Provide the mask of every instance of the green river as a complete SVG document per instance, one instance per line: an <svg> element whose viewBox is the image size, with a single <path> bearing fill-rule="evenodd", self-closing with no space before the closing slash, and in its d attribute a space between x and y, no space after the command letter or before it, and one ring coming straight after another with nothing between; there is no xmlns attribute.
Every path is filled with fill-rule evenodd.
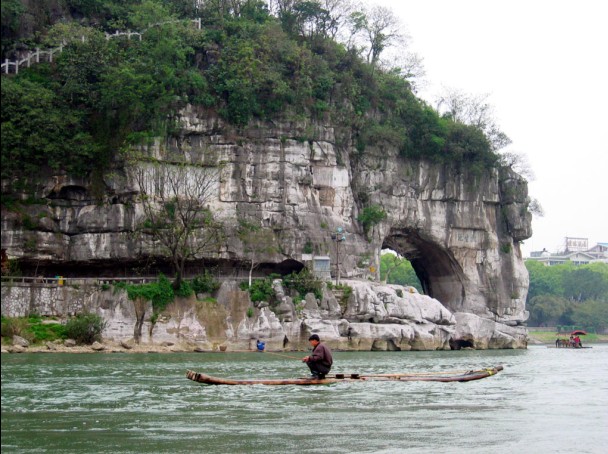
<svg viewBox="0 0 608 454"><path fill-rule="evenodd" d="M207 386L185 379L187 369L231 378L287 378L307 375L307 366L296 360L265 353L105 353L82 354L48 353L1 354L1 453L434 453L490 452L495 453L605 453L608 445L608 345L595 345L591 349L574 350L534 346L526 350L399 352L335 352L334 372L363 373L463 371L503 364L505 371L486 379L463 383L415 382L348 382L322 386ZM306 353L287 353L299 357Z"/></svg>

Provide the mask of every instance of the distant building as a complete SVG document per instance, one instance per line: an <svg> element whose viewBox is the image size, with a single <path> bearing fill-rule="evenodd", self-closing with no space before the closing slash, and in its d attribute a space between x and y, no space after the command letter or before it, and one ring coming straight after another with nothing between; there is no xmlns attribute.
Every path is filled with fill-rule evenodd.
<svg viewBox="0 0 608 454"><path fill-rule="evenodd" d="M599 262L608 263L608 243L598 243L591 248L588 248L588 238L581 238L565 237L564 251L556 253L549 253L545 248L541 251L534 251L530 253L530 257L526 260L532 260L540 262L548 266L558 265L570 262L576 265L583 265L595 262Z"/></svg>
<svg viewBox="0 0 608 454"><path fill-rule="evenodd" d="M587 253L590 254L599 259L603 258L605 262L608 257L608 243L597 243L597 244L588 250Z"/></svg>

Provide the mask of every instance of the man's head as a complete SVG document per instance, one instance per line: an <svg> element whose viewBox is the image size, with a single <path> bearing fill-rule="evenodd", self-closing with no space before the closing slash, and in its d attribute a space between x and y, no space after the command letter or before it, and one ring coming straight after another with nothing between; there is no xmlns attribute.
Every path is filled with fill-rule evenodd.
<svg viewBox="0 0 608 454"><path fill-rule="evenodd" d="M318 335L316 334L312 334L309 338L309 343L310 341L311 345L315 346L320 343L320 339Z"/></svg>

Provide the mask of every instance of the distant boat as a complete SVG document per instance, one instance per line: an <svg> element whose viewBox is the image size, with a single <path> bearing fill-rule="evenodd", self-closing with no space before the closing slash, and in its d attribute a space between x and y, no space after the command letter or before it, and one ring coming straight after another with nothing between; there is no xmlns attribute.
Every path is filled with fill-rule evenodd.
<svg viewBox="0 0 608 454"><path fill-rule="evenodd" d="M495 367L477 370L473 370L457 373L451 372L404 373L370 374L337 374L327 375L324 379L308 378L268 379L239 379L221 378L189 370L187 372L186 377L191 380L200 383L212 385L322 385L344 382L385 381L399 381L403 382L410 381L455 382L464 382L482 379L494 375L503 370L503 366L501 365Z"/></svg>
<svg viewBox="0 0 608 454"><path fill-rule="evenodd" d="M588 333L583 330L575 330L570 333L570 339L562 338L558 338L555 342L555 346L549 346L549 348L569 348L574 349L589 348L593 347L583 347L582 344L578 338L573 340L572 336L586 335Z"/></svg>

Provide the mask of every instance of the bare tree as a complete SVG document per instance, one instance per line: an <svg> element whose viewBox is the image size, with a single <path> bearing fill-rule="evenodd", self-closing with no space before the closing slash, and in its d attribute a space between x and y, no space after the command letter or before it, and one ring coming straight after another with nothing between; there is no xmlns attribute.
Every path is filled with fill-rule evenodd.
<svg viewBox="0 0 608 454"><path fill-rule="evenodd" d="M500 153L500 161L502 165L509 167L522 176L528 181L533 181L535 177L534 173L525 154L514 152L505 152Z"/></svg>
<svg viewBox="0 0 608 454"><path fill-rule="evenodd" d="M534 215L538 217L543 217L544 215L544 210L542 206L539 201L535 198L532 198L528 206L528 210Z"/></svg>
<svg viewBox="0 0 608 454"><path fill-rule="evenodd" d="M182 163L163 163L156 161L139 161L131 167L131 174L139 190L139 200L144 212L144 218L139 227L140 232L149 234L160 247L162 253L168 256L175 273L174 288L179 288L184 274L186 263L190 259L201 258L204 253L219 249L221 231L213 216L209 204L216 195L220 169L216 167L205 167Z"/></svg>
<svg viewBox="0 0 608 454"><path fill-rule="evenodd" d="M250 262L249 277L249 287L252 283L252 275L255 268L260 265L261 261L264 257L278 252L279 248L272 230L263 228L250 223L246 221L241 220L239 224L238 231L239 240L243 243L244 251Z"/></svg>
<svg viewBox="0 0 608 454"><path fill-rule="evenodd" d="M269 10L274 14L279 15L283 13L292 11L293 7L297 0L269 0Z"/></svg>
<svg viewBox="0 0 608 454"><path fill-rule="evenodd" d="M533 181L535 177L534 173L525 154L510 151L506 152L502 152L499 157L501 165L505 166L510 168L522 176L528 181ZM544 210L540 202L535 198L529 198L528 211L538 217L544 217Z"/></svg>
<svg viewBox="0 0 608 454"><path fill-rule="evenodd" d="M381 68L388 73L395 73L408 82L415 93L419 88L424 88L425 82L426 71L423 64L423 58L417 54L409 51L404 47L399 47L397 51L392 53L387 57L382 59L380 63Z"/></svg>
<svg viewBox="0 0 608 454"><path fill-rule="evenodd" d="M459 90L450 88L444 88L444 93L437 98L436 105L437 111L445 117L452 119L454 121L473 126L482 131L490 143L493 151L499 150L509 145L511 141L506 134L501 131L497 125L494 118L493 108L488 101L489 94L475 95L467 94Z"/></svg>
<svg viewBox="0 0 608 454"><path fill-rule="evenodd" d="M141 335L145 317L146 311L148 305L148 301L145 298L137 296L134 301L134 307L135 311L136 321L134 329L134 338L135 342L139 344L141 339Z"/></svg>
<svg viewBox="0 0 608 454"><path fill-rule="evenodd" d="M349 19L351 31L351 41L355 43L358 36L362 36L365 43L364 48L367 52L366 56L368 63L374 66L378 63L381 54L387 47L401 43L404 39L403 28L397 16L388 8L379 6L375 6L369 10L363 10L357 11L351 14Z"/></svg>
<svg viewBox="0 0 608 454"><path fill-rule="evenodd" d="M318 0L322 8L326 11L330 19L329 26L325 31L327 36L333 39L335 39L348 20L348 18L354 9L354 3L350 0Z"/></svg>

